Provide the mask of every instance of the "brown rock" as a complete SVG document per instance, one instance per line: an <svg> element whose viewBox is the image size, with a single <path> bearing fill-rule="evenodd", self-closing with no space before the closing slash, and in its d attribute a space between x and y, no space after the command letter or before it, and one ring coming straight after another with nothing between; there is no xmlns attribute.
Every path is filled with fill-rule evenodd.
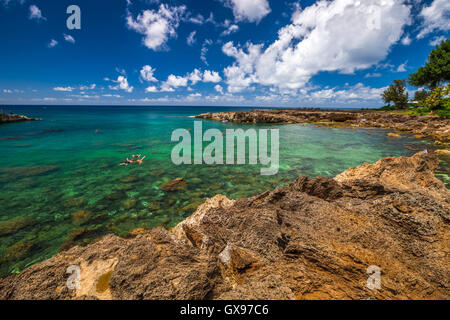
<svg viewBox="0 0 450 320"><path fill-rule="evenodd" d="M167 183L161 187L161 190L166 191L176 191L183 190L187 188L187 181L183 178L177 178Z"/></svg>
<svg viewBox="0 0 450 320"><path fill-rule="evenodd" d="M72 214L72 222L73 224L78 226L83 224L89 221L91 217L92 213L90 211L86 210L80 210Z"/></svg>

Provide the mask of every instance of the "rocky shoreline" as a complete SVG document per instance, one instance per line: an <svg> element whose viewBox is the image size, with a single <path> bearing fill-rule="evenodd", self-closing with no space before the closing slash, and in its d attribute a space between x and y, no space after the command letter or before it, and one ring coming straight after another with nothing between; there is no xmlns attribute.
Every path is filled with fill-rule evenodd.
<svg viewBox="0 0 450 320"><path fill-rule="evenodd" d="M14 122L33 121L38 121L43 119L35 118L31 118L23 115L13 114L6 114L2 113L4 114L0 114L0 124L12 123Z"/></svg>
<svg viewBox="0 0 450 320"><path fill-rule="evenodd" d="M432 174L440 162L434 154L420 152L411 157L391 157L345 171L333 179L300 177L288 186L259 194L251 198L234 200L218 195L198 207L194 214L171 230L160 228L151 230L137 229L124 238L111 235L85 247L74 247L20 273L0 280L0 299L450 299L448 253L450 233L450 191ZM381 268L381 290L372 290L367 287L367 269L370 265ZM71 290L66 285L69 275L66 269L72 265L80 266L81 284L79 289Z"/></svg>
<svg viewBox="0 0 450 320"><path fill-rule="evenodd" d="M266 110L254 110L247 112L230 112L208 113L198 115L196 118L245 123L284 123L288 124L301 123L309 123L332 127L363 127L386 128L413 133L422 137L430 137L441 143L448 144L450 141L450 119L445 119L438 116L422 116L398 114L380 111L366 111L362 110L348 111L305 110L300 109L270 109Z"/></svg>

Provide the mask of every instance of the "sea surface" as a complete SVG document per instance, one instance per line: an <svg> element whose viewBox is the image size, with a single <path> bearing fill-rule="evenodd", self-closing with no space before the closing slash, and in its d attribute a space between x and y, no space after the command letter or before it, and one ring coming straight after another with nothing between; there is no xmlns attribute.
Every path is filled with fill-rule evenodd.
<svg viewBox="0 0 450 320"><path fill-rule="evenodd" d="M181 128L194 132L194 115L206 112L249 110L246 108L208 107L175 107L29 106L12 108L14 112L44 119L40 121L0 125L0 276L16 273L31 265L42 261L75 244L85 245L109 233L124 236L134 228L172 227L188 216L207 198L220 193L234 199L246 197L287 184L301 175L333 177L348 168L375 161L387 156L411 155L430 146L431 142L403 134L402 138L389 138L386 134L390 130L361 128L351 129L338 129L299 124L291 125L249 125L208 121L202 121L204 130L214 128L221 130L243 128L267 129L278 128L280 133L280 171L275 176L260 176L261 165L174 165L171 160L171 150L178 143L170 141L173 130ZM189 184L185 190L165 192L160 187L177 177L184 177ZM119 166L120 161L137 153L147 156L142 165ZM448 176L442 173L438 176L448 184ZM446 163L442 172L449 168Z"/></svg>

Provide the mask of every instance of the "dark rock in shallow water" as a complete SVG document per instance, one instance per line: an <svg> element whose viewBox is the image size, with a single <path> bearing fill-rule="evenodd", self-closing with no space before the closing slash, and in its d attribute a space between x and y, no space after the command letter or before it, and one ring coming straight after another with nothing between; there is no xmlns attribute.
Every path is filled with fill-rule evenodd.
<svg viewBox="0 0 450 320"><path fill-rule="evenodd" d="M75 208L83 206L86 202L84 199L80 198L71 198L73 199L69 199L64 202L64 207L69 208Z"/></svg>
<svg viewBox="0 0 450 320"><path fill-rule="evenodd" d="M35 245L33 242L23 242L25 243L20 243L16 244L9 248L7 250L4 255L0 259L0 264L3 263L8 263L19 260L29 255L30 251L32 250Z"/></svg>
<svg viewBox="0 0 450 320"><path fill-rule="evenodd" d="M75 246L84 246L94 242L96 240L100 238L101 234L102 228L93 228L91 229L79 229L74 231L69 235L67 239L60 248L59 252L66 251Z"/></svg>
<svg viewBox="0 0 450 320"><path fill-rule="evenodd" d="M21 167L9 168L0 170L0 175L4 178L8 178L13 179L18 178L29 177L48 174L58 170L61 169L57 166L35 166L31 167Z"/></svg>
<svg viewBox="0 0 450 320"><path fill-rule="evenodd" d="M92 215L92 214L90 211L86 210L80 210L72 214L72 222L73 224L78 226L83 224L87 222L91 219Z"/></svg>
<svg viewBox="0 0 450 320"><path fill-rule="evenodd" d="M183 190L187 188L187 181L183 178L177 178L167 183L161 187L161 190L166 191L174 191Z"/></svg>
<svg viewBox="0 0 450 320"><path fill-rule="evenodd" d="M0 236L4 236L6 235L13 234L20 230L33 225L36 223L33 218L16 218L18 219L14 219L0 222Z"/></svg>
<svg viewBox="0 0 450 320"><path fill-rule="evenodd" d="M131 176L127 176L120 179L121 182L126 183L131 183L140 181L140 178L136 176L132 175Z"/></svg>

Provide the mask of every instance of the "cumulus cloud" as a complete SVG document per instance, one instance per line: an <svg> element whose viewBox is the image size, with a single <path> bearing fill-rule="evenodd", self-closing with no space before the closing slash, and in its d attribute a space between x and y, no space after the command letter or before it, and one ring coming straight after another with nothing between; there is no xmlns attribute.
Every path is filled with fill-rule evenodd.
<svg viewBox="0 0 450 320"><path fill-rule="evenodd" d="M144 65L140 72L140 76L141 80L142 80L150 82L156 82L158 81L154 76L155 69L148 65Z"/></svg>
<svg viewBox="0 0 450 320"><path fill-rule="evenodd" d="M225 54L235 59L235 62L224 70L229 92L239 92L254 84L277 87L281 89L296 90L305 86L314 75L323 71L351 74L358 70L366 69L385 59L391 46L401 40L404 26L410 23L410 7L400 1L388 0L371 0L361 1L341 0L329 1L321 0L303 10L297 8L292 17L290 24L279 30L278 39L264 50L264 45L249 43L243 48L235 46L232 42L225 43L222 50Z"/></svg>
<svg viewBox="0 0 450 320"><path fill-rule="evenodd" d="M63 34L64 38L64 40L70 43L74 44L75 42L75 40L73 36L65 34Z"/></svg>
<svg viewBox="0 0 450 320"><path fill-rule="evenodd" d="M145 92L149 93L153 93L158 92L158 90L156 86L150 86L146 88L145 91Z"/></svg>
<svg viewBox="0 0 450 320"><path fill-rule="evenodd" d="M46 20L46 19L42 14L41 10L35 5L31 5L29 8L29 19L32 20L40 21L42 20Z"/></svg>
<svg viewBox="0 0 450 320"><path fill-rule="evenodd" d="M218 72L206 70L205 71L203 75L203 81L206 82L218 83L218 82L222 81L222 78L220 76Z"/></svg>
<svg viewBox="0 0 450 320"><path fill-rule="evenodd" d="M171 7L165 4L161 4L158 10L145 10L138 15L136 19L128 12L126 19L128 28L137 32L145 36L142 41L147 48L157 51L166 48L166 43L170 37L176 37L176 30L183 15L186 9L186 6Z"/></svg>
<svg viewBox="0 0 450 320"><path fill-rule="evenodd" d="M215 85L214 89L221 94L224 94L223 87L220 85Z"/></svg>
<svg viewBox="0 0 450 320"><path fill-rule="evenodd" d="M203 72L198 69L194 69L194 71L190 73L186 74L186 76L178 76L171 74L165 82L161 86L161 91L166 92L171 92L175 91L175 88L182 87L186 87L190 84L194 85L200 82L206 82L217 83L223 80L222 79L218 72L214 71L206 70ZM188 88L188 91L193 90L190 88Z"/></svg>
<svg viewBox="0 0 450 320"><path fill-rule="evenodd" d="M437 30L446 31L450 31L450 2L447 0L434 0L430 6L425 6L420 13L419 17L423 18L422 30L420 32L417 36L419 39L424 37L428 34L433 32Z"/></svg>
<svg viewBox="0 0 450 320"><path fill-rule="evenodd" d="M120 75L117 80L110 80L118 84L115 86L110 86L108 87L112 90L124 90L124 91L129 93L133 92L134 88L135 87L130 86L126 77L122 75Z"/></svg>
<svg viewBox="0 0 450 320"><path fill-rule="evenodd" d="M226 5L232 9L236 21L243 21L254 22L258 23L259 21L271 12L269 4L267 0L226 0Z"/></svg>

